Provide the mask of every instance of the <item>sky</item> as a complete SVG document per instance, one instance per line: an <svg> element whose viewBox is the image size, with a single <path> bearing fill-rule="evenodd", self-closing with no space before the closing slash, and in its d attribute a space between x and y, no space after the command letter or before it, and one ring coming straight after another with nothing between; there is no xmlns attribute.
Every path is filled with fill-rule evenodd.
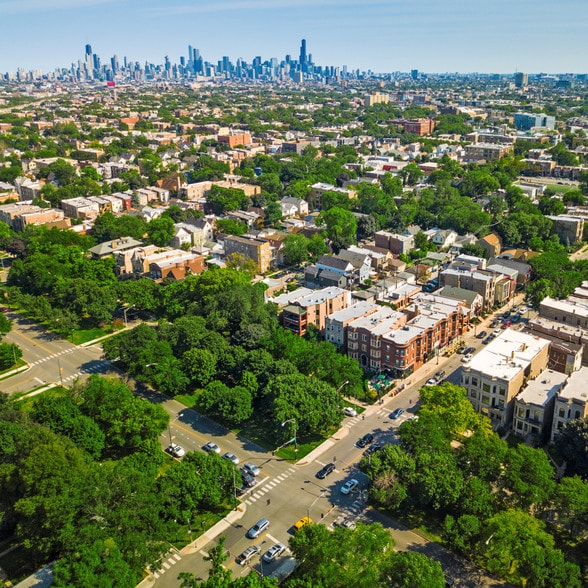
<svg viewBox="0 0 588 588"><path fill-rule="evenodd" d="M511 73L517 71L532 73L588 73L588 0L196 0L0 0L0 74L18 69L51 71L57 67L67 67L83 57L86 43L106 62L112 55L140 62L163 63L166 54L176 64L181 55L187 56L188 45L198 48L204 60L214 63L227 54L234 63L239 56L250 63L258 54L264 60L274 57L281 61L287 53L298 58L301 38L307 39L307 49L316 64L340 66L381 73L416 69L426 73L461 72Z"/></svg>

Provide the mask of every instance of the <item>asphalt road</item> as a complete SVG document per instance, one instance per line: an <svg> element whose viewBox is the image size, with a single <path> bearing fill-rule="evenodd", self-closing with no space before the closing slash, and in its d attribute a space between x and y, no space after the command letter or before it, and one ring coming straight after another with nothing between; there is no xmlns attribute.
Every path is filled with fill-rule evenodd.
<svg viewBox="0 0 588 588"><path fill-rule="evenodd" d="M240 437L176 401L150 391L143 393L149 400L162 404L171 417L169 430L163 433L160 440L163 449L172 441L190 451L199 451L206 442L213 441L219 445L221 452L231 451L243 462L250 461L261 469L257 485L241 498L233 521L225 524L226 547L230 555L226 564L235 577L249 573L253 569L268 575L289 559L287 554L272 564L262 564L258 556L245 566L236 565L235 557L251 544L260 545L262 554L276 542L288 544L294 522L306 515L329 526L348 520L378 520L391 531L397 549L421 551L438 559L456 580L456 586L470 587L503 585L481 574L479 570L466 568L466 564L448 551L366 507L364 491L368 481L356 468L365 450L355 447L356 440L368 432L374 434L374 443L396 443L395 429L418 409L418 390L436 370L445 369L448 380L459 382L460 354L448 358L441 356L430 362L407 380L405 389L395 397L385 396L381 404L367 407L363 417L346 418L341 429L310 455L294 464L281 460L249 440ZM97 346L77 347L23 318L10 313L15 325L7 339L20 345L25 359L31 366L30 370L0 382L0 390L5 392L26 391L48 382L70 383L77 377L85 377L91 373L115 373L110 364L101 359L101 349ZM179 586L178 574L183 571L195 573L198 577L207 578L209 566L202 558L218 539L212 536L210 541L195 548L186 547L181 553L170 551L141 585L145 587L170 588ZM267 517L272 524L258 539L252 540L245 538L246 530L263 517ZM355 478L361 483L351 495L343 495L340 491L341 485L350 478ZM315 478L316 472L328 462L334 462L337 469L324 480ZM483 345L472 330L462 339L477 349ZM390 412L397 407L405 408L405 413L395 420L389 418ZM484 329L489 317L477 330Z"/></svg>
<svg viewBox="0 0 588 588"><path fill-rule="evenodd" d="M0 391L6 393L25 392L43 385L53 383L71 385L76 378L84 378L93 373L110 374L116 373L109 362L102 360L102 349L98 346L80 347L62 339L35 323L13 312L9 312L7 316L13 321L13 327L4 340L10 343L15 343L23 350L23 359L29 364L30 369L4 380L0 380Z"/></svg>

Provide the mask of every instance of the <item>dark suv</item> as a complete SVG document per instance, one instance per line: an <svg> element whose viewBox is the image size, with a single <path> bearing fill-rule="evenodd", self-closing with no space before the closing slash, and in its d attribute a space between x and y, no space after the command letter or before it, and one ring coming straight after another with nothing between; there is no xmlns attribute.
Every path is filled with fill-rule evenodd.
<svg viewBox="0 0 588 588"><path fill-rule="evenodd" d="M366 434L356 442L356 446L359 448L363 448L365 447L373 441L374 437L372 434L368 433L369 434Z"/></svg>

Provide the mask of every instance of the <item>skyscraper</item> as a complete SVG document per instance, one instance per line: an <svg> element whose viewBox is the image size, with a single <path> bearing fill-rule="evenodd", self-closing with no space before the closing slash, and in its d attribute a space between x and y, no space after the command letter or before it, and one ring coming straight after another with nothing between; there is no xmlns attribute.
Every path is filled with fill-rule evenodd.
<svg viewBox="0 0 588 588"><path fill-rule="evenodd" d="M518 88L526 88L528 85L528 74L520 72L516 72L515 75L515 86Z"/></svg>
<svg viewBox="0 0 588 588"><path fill-rule="evenodd" d="M307 61L306 46L306 40L302 39L301 43L300 52L300 56L299 61L301 65L301 66L305 65Z"/></svg>
<svg viewBox="0 0 588 588"><path fill-rule="evenodd" d="M85 55L91 55L92 53L92 49L90 44L86 44L85 47Z"/></svg>

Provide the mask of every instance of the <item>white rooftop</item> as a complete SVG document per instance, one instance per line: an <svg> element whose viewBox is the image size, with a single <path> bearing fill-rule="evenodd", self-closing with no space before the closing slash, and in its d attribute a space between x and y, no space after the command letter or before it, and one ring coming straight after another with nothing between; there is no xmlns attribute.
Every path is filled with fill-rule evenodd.
<svg viewBox="0 0 588 588"><path fill-rule="evenodd" d="M521 371L525 369L537 354L550 343L548 340L508 328L486 347L472 358L468 365L471 370L490 376L506 380L510 380Z"/></svg>
<svg viewBox="0 0 588 588"><path fill-rule="evenodd" d="M535 379L529 381L528 384L516 397L517 402L539 406L544 406L550 402L564 385L568 377L566 374L554 371L550 369L546 369Z"/></svg>
<svg viewBox="0 0 588 588"><path fill-rule="evenodd" d="M565 387L559 393L559 399L566 401L572 400L578 400L582 403L588 402L588 389L587 385L588 381L588 367L584 366L577 371L572 372Z"/></svg>
<svg viewBox="0 0 588 588"><path fill-rule="evenodd" d="M368 301L361 301L344 309L334 312L327 316L329 320L335 321L343 323L355 318L363 317L366 313L371 312L379 307L377 305Z"/></svg>

